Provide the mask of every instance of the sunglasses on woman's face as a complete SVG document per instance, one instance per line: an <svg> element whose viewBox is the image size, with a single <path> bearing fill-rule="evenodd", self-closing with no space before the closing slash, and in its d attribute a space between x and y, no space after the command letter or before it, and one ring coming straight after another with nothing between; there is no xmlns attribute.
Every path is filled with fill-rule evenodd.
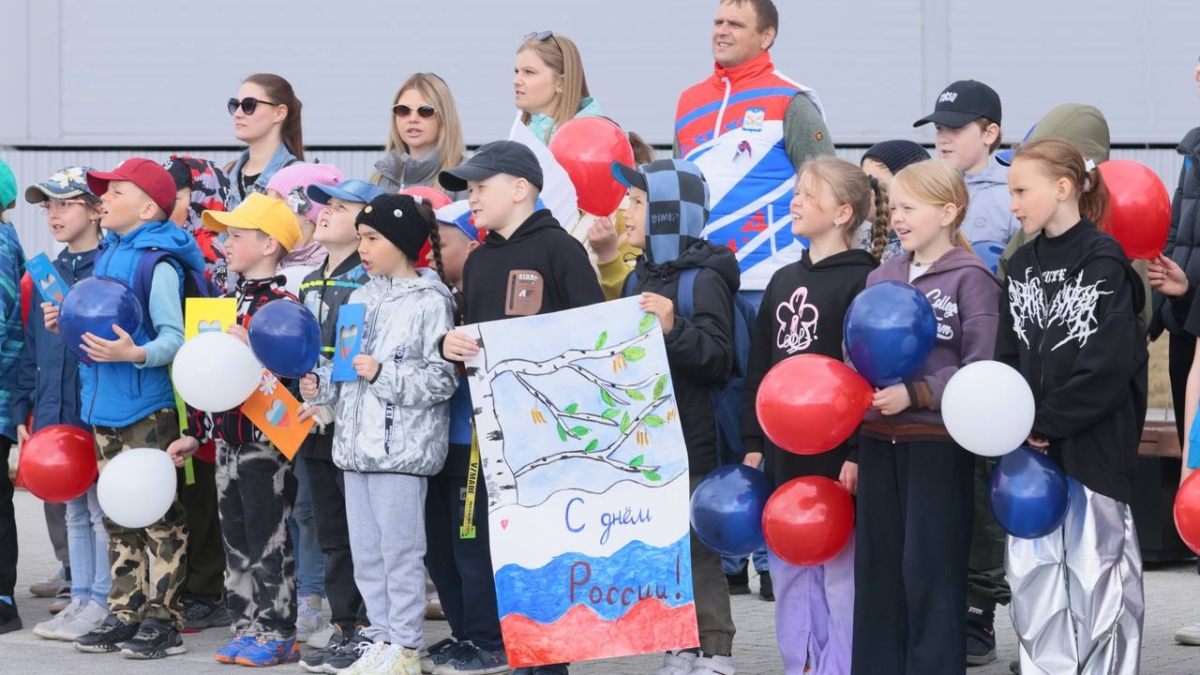
<svg viewBox="0 0 1200 675"><path fill-rule="evenodd" d="M257 99L253 97L248 97L243 99L229 98L227 105L228 111L230 115L234 115L239 106L245 115L253 115L259 104L274 106L280 106L281 104L271 102Z"/></svg>
<svg viewBox="0 0 1200 675"><path fill-rule="evenodd" d="M399 118L408 118L414 111L413 107L403 104L397 104L392 107L393 114ZM427 104L414 108L419 117L427 119L433 117L437 112L434 106Z"/></svg>

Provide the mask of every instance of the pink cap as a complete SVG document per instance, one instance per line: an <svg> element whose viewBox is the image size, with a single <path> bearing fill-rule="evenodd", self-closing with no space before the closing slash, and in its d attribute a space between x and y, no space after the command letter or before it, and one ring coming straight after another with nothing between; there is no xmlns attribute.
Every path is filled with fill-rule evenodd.
<svg viewBox="0 0 1200 675"><path fill-rule="evenodd" d="M344 176L338 168L330 164L296 163L279 170L268 183L267 188L276 191L281 195L293 212L303 216L315 223L326 206L308 198L306 191L309 185L335 186L344 181Z"/></svg>

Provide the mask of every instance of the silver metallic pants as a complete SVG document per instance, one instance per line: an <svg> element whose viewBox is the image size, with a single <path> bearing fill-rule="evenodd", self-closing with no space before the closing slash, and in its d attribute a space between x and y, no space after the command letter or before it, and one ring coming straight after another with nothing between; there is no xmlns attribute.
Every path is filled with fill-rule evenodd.
<svg viewBox="0 0 1200 675"><path fill-rule="evenodd" d="M1139 669L1144 603L1141 556L1130 506L1073 483L1068 513L1063 526L1043 538L1030 540L1008 537L1005 566L1012 593L1010 612L1019 640L1021 675L1137 675Z"/></svg>

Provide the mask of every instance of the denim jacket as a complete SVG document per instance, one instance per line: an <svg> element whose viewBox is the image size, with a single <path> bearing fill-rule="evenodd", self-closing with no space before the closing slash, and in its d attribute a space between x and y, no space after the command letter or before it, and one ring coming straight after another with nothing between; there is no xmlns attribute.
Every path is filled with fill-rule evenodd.
<svg viewBox="0 0 1200 675"><path fill-rule="evenodd" d="M301 160L291 153L284 144L280 143L278 148L253 185L246 188L251 192L265 193L270 180L279 170ZM240 181L241 172L242 168L249 159L249 150L244 150L234 164L228 175L231 183L225 206L227 211L231 211L241 203L242 199Z"/></svg>

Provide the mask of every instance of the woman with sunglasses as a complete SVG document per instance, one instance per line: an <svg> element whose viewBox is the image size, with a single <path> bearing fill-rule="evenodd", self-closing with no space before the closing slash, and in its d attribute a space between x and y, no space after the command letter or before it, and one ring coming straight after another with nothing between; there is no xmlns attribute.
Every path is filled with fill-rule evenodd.
<svg viewBox="0 0 1200 675"><path fill-rule="evenodd" d="M599 106L590 95L580 54L574 42L565 36L554 34L551 30L527 34L518 50L513 83L516 105L522 112L522 122L541 140L548 144L556 131L565 123L576 117L585 116L604 116Z"/></svg>
<svg viewBox="0 0 1200 675"><path fill-rule="evenodd" d="M465 149L461 123L452 93L443 79L432 73L415 73L402 84L394 97L389 124L389 135L384 155L376 164L370 181L390 192L397 192L415 186L429 186L444 190L436 180L441 171L457 166L463 162ZM449 192L450 197L455 200L466 198L466 193Z"/></svg>
<svg viewBox="0 0 1200 675"><path fill-rule="evenodd" d="M246 78L239 89L236 97L228 100L228 110L234 121L235 138L248 145L228 172L232 185L225 208L231 211L251 193L265 193L269 182L278 170L304 159L301 117L301 104L288 80L273 74L255 74Z"/></svg>

